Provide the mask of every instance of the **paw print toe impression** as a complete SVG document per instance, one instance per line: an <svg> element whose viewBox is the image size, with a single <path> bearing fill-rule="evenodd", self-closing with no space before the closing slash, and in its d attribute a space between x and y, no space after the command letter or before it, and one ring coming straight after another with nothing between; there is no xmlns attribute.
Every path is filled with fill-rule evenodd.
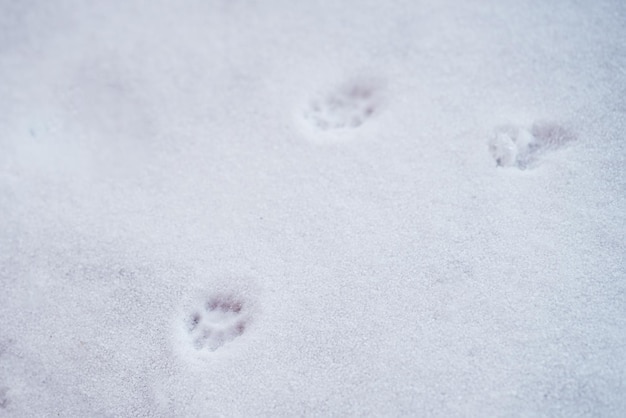
<svg viewBox="0 0 626 418"><path fill-rule="evenodd" d="M353 80L310 99L302 114L304 121L316 131L321 132L352 130L359 128L378 112L380 108L380 86L375 82Z"/></svg>
<svg viewBox="0 0 626 418"><path fill-rule="evenodd" d="M489 150L498 167L514 167L521 170L535 167L541 160L546 152L550 152L564 147L575 139L574 135L564 127L555 123L547 122L538 122L529 127L524 127L512 125L508 125L497 128L489 142Z"/></svg>
<svg viewBox="0 0 626 418"><path fill-rule="evenodd" d="M190 344L195 350L213 352L233 341L244 333L249 322L249 315L246 302L233 295L220 295L212 296L201 305L196 308L185 320L185 330Z"/></svg>

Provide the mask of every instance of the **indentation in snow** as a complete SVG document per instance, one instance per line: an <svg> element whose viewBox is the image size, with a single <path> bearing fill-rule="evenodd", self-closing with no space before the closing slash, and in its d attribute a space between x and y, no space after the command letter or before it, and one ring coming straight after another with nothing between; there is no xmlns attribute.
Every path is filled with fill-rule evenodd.
<svg viewBox="0 0 626 418"><path fill-rule="evenodd" d="M560 125L552 122L536 122L529 128L512 125L499 126L495 131L489 142L489 150L497 165L504 167L515 167L521 170L531 168L537 164L545 152L561 148L574 139L573 134Z"/></svg>
<svg viewBox="0 0 626 418"><path fill-rule="evenodd" d="M369 80L352 80L313 98L309 101L302 114L304 120L313 128L320 131L352 130L360 127L373 117L380 110L381 96L380 98L381 88L379 83Z"/></svg>
<svg viewBox="0 0 626 418"><path fill-rule="evenodd" d="M228 343L233 341L244 333L250 319L250 315L247 304L244 300L232 294L214 294L202 303L197 305L183 320L184 333L188 344L195 350L213 352L221 348Z"/></svg>

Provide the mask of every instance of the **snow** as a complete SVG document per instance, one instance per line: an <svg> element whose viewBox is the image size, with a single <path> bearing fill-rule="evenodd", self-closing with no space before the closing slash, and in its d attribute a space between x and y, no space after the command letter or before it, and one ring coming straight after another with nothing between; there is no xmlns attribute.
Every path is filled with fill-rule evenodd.
<svg viewBox="0 0 626 418"><path fill-rule="evenodd" d="M379 1L113 0L105 2L0 0L0 416L538 416L624 416L626 412L626 140L626 6L622 1Z"/></svg>

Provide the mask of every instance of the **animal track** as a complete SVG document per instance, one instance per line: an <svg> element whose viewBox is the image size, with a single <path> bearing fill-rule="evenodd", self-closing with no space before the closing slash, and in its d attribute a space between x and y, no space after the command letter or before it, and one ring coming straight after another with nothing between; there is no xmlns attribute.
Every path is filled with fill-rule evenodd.
<svg viewBox="0 0 626 418"><path fill-rule="evenodd" d="M184 320L185 334L194 350L213 352L242 335L247 328L250 318L249 310L246 302L232 295L218 294L212 296L190 313Z"/></svg>
<svg viewBox="0 0 626 418"><path fill-rule="evenodd" d="M489 151L496 162L497 166L510 167L516 167L521 170L531 167L537 162L539 157L546 151L561 148L574 139L573 134L558 124L549 122L540 122L533 124L530 128L526 128L510 125L502 126L496 129L494 134L489 143Z"/></svg>
<svg viewBox="0 0 626 418"><path fill-rule="evenodd" d="M331 131L358 128L371 118L380 108L380 89L375 82L367 81L352 81L324 94L310 100L303 113L303 118L312 127L321 131Z"/></svg>

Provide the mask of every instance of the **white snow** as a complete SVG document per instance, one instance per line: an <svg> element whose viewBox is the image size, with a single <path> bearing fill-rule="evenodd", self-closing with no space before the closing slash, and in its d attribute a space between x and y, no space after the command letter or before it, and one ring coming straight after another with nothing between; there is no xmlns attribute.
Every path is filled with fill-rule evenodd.
<svg viewBox="0 0 626 418"><path fill-rule="evenodd" d="M0 416L443 416L625 416L626 407L626 3L618 0L581 1L443 0L392 1L110 0L105 2L0 0Z"/></svg>

